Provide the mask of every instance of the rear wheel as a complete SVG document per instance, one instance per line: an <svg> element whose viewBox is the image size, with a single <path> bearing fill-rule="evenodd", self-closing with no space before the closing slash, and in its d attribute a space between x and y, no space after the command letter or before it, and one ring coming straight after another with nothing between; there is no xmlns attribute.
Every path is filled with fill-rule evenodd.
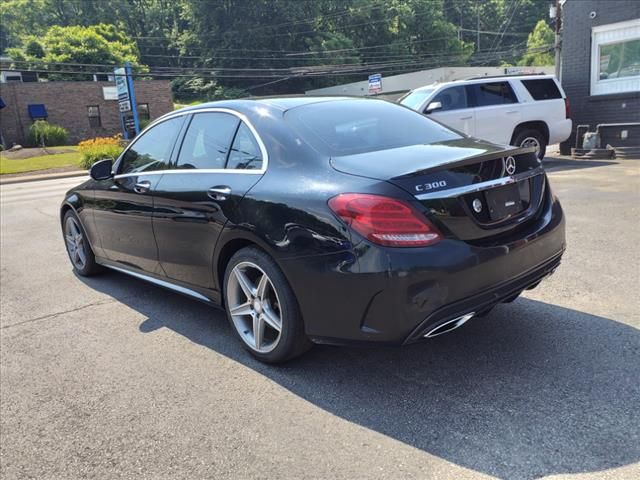
<svg viewBox="0 0 640 480"><path fill-rule="evenodd" d="M94 254L88 241L86 235L78 218L72 210L68 210L63 219L63 231L67 253L70 259L74 269L79 275L86 276L94 275L102 271L102 267L96 263Z"/></svg>
<svg viewBox="0 0 640 480"><path fill-rule="evenodd" d="M262 251L252 247L240 249L231 259L225 271L224 287L225 305L228 318L235 332L249 352L263 362L272 363L283 362L303 353L312 345L305 335L303 322L296 299L284 275L272 259Z"/></svg>
<svg viewBox="0 0 640 480"><path fill-rule="evenodd" d="M513 145L523 147L535 147L537 157L541 160L545 157L547 142L544 134L537 130L533 129L525 129L516 133L514 137Z"/></svg>

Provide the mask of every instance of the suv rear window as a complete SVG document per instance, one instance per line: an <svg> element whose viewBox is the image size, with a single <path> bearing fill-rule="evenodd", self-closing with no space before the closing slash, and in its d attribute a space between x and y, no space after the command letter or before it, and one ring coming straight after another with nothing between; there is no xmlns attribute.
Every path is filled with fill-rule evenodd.
<svg viewBox="0 0 640 480"><path fill-rule="evenodd" d="M534 100L538 100L557 99L562 98L562 95L553 79L548 78L546 79L540 79L522 80L522 83L531 95Z"/></svg>
<svg viewBox="0 0 640 480"><path fill-rule="evenodd" d="M328 156L338 156L369 152L413 145L428 144L461 138L460 135L414 111L399 105L379 100L342 100L313 103L288 110L284 117L314 149Z"/></svg>

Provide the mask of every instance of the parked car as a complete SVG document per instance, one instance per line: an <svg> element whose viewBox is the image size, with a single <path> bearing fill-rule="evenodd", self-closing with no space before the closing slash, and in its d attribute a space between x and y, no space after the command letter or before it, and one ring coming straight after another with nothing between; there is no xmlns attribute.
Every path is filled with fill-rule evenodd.
<svg viewBox="0 0 640 480"><path fill-rule="evenodd" d="M415 89L400 99L401 104L428 115L439 121L468 135L495 143L519 146L534 146L540 160L544 157L547 145L563 142L570 136L572 127L568 100L559 83L553 75L521 75L519 76L485 77L435 84Z"/></svg>
<svg viewBox="0 0 640 480"><path fill-rule="evenodd" d="M154 122L133 141L116 161L102 160L91 167L91 179L68 192L59 212L71 265L79 275L93 275L108 267L224 308L236 335L253 355L265 362L281 362L302 353L314 343L351 344L405 344L445 333L534 287L557 267L565 247L564 219L560 203L551 191L545 172L531 148L504 147L469 138L405 107L382 100L302 97L214 102L172 112Z"/></svg>

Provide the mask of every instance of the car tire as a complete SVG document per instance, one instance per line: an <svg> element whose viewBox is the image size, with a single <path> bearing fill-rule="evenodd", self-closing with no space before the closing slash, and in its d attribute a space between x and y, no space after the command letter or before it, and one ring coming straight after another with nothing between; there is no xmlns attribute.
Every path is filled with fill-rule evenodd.
<svg viewBox="0 0 640 480"><path fill-rule="evenodd" d="M64 216L62 222L63 234L65 242L66 250L75 272L82 276L91 276L99 273L103 271L103 267L96 262L94 253L87 239L86 233L78 217L72 210L68 210Z"/></svg>
<svg viewBox="0 0 640 480"><path fill-rule="evenodd" d="M537 150L537 156L541 161L544 157L546 152L547 142L544 134L535 129L523 129L515 133L512 145L522 147L535 146Z"/></svg>
<svg viewBox="0 0 640 480"><path fill-rule="evenodd" d="M286 278L276 263L263 251L254 247L246 247L235 253L230 260L226 268L223 286L225 310L233 331L247 350L260 361L267 363L281 363L300 355L313 346L305 334L302 316L295 296Z"/></svg>

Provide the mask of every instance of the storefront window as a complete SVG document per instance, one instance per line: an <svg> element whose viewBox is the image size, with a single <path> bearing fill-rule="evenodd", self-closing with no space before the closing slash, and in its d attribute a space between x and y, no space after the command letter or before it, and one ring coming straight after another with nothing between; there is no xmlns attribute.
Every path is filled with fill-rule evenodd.
<svg viewBox="0 0 640 480"><path fill-rule="evenodd" d="M603 80L619 78L640 76L640 39L628 41L605 45L600 45L599 67L600 65L599 79Z"/></svg>
<svg viewBox="0 0 640 480"><path fill-rule="evenodd" d="M594 27L592 33L591 89L591 95L613 94L640 90L640 20L631 21Z"/></svg>

